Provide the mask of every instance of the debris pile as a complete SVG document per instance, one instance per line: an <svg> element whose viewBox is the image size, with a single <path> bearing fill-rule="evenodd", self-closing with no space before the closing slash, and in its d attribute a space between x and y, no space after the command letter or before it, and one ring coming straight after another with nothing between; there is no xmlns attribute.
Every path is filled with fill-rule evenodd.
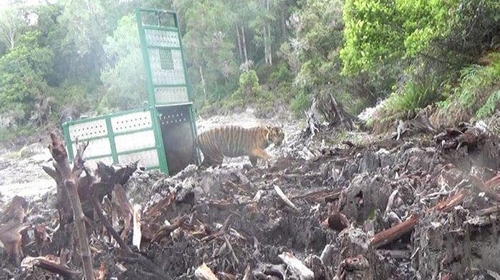
<svg viewBox="0 0 500 280"><path fill-rule="evenodd" d="M46 208L54 207L53 215L37 215L21 197L15 197L1 217L0 236L5 252L0 277L43 279L75 278L98 279L222 279L496 279L500 277L500 249L498 216L500 212L500 139L481 126L464 124L454 128L437 128L427 125L400 126L396 137L361 143L347 141L335 146L326 144L334 133L333 127L315 125L313 137L299 133L289 137L283 148L277 150L269 168L252 168L249 163L237 167L224 165L220 168L203 170L191 165L175 176L167 177L156 171L138 170L136 164L125 166L107 166L101 163L94 170L85 166L83 158L85 146L81 146L74 165L68 164L63 142L52 134L53 167L44 169L57 182L58 194L55 204L47 203Z"/></svg>

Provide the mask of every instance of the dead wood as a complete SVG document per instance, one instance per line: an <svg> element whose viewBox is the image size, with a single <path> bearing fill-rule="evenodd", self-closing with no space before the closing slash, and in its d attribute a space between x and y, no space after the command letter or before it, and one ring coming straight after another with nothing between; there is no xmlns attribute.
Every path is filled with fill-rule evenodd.
<svg viewBox="0 0 500 280"><path fill-rule="evenodd" d="M135 205L133 209L133 227L132 240L132 244L138 248L140 251L142 237L141 220L142 207L139 205Z"/></svg>
<svg viewBox="0 0 500 280"><path fill-rule="evenodd" d="M397 225L376 234L372 239L371 244L374 248L378 248L382 246L386 245L398 239L405 234L412 231L414 229L420 218L419 215L412 214L407 220ZM447 199L440 202L433 207L427 210L427 212L431 212L435 210L443 212L447 212L452 210L456 206L462 203L469 194L469 190L461 190L451 197Z"/></svg>
<svg viewBox="0 0 500 280"><path fill-rule="evenodd" d="M208 242L214 239L219 238L223 236L228 232L230 225L231 220L233 216L231 213L226 219L222 227L217 231L212 234L201 239L202 242Z"/></svg>
<svg viewBox="0 0 500 280"><path fill-rule="evenodd" d="M35 266L48 271L52 273L61 275L65 279L77 279L81 272L76 271L71 269L64 264L61 264L59 260L57 262L46 256L44 257L26 257L23 261L23 267L31 267Z"/></svg>
<svg viewBox="0 0 500 280"><path fill-rule="evenodd" d="M333 112L333 119L331 118L330 122L330 126L332 127L336 127L340 125L341 128L348 130L353 130L354 128L353 121L354 117L347 113L341 104L336 101L336 100L330 92L329 97L330 97L329 102L329 110L323 110L325 115L326 114L331 116Z"/></svg>
<svg viewBox="0 0 500 280"><path fill-rule="evenodd" d="M447 212L451 210L456 206L462 203L467 196L469 195L469 191L464 189L462 190L461 190L453 196L447 199L440 202L432 208L428 210L430 211L428 212L435 210L445 212Z"/></svg>
<svg viewBox="0 0 500 280"><path fill-rule="evenodd" d="M491 179L486 183L475 175L472 175L468 178L473 182L475 187L477 187L480 191L485 193L488 197L496 201L496 202L500 202L500 194L493 189L493 185L494 186L497 184L498 178L495 177Z"/></svg>
<svg viewBox="0 0 500 280"><path fill-rule="evenodd" d="M490 207L486 208L476 211L475 215L480 216L484 216L500 212L500 205L497 204L497 205Z"/></svg>
<svg viewBox="0 0 500 280"><path fill-rule="evenodd" d="M122 218L124 223L124 228L120 236L124 239L127 237L132 229L133 209L131 204L128 199L124 189L121 185L117 183L114 186L112 194L112 199L111 201L113 206L112 210L117 212L118 216ZM99 195L98 198L99 200Z"/></svg>
<svg viewBox="0 0 500 280"><path fill-rule="evenodd" d="M437 134L437 131L430 121L426 110L421 110L413 119L405 121L399 120L397 126L397 132L392 134L393 139L399 140L401 136L419 133L424 133L433 135Z"/></svg>
<svg viewBox="0 0 500 280"><path fill-rule="evenodd" d="M3 216L0 221L2 223L6 223L11 221L15 221L19 223L21 223L25 221L26 213L28 209L28 202L22 197L16 195L16 196L13 197L6 210L4 211Z"/></svg>
<svg viewBox="0 0 500 280"><path fill-rule="evenodd" d="M21 248L22 242L22 238L21 231L22 231L29 227L29 223L21 223L16 220L12 220L5 224L0 225L0 240L4 247L8 255L11 262L17 265L19 264L23 255Z"/></svg>
<svg viewBox="0 0 500 280"><path fill-rule="evenodd" d="M329 228L340 232L341 231L349 226L349 221L346 216L338 211L334 210L332 214L326 219L322 222L322 226L326 228Z"/></svg>
<svg viewBox="0 0 500 280"><path fill-rule="evenodd" d="M88 144L79 145L77 151L74 161L74 165L73 170L69 173L70 168L67 158L66 149L63 141L53 133L51 134L52 142L50 147L52 155L58 166L61 173L61 177L64 181L64 185L68 196L73 213L80 251L80 256L82 260L85 278L88 280L93 280L94 276L92 260L85 224L85 218L82 207L76 184L79 180L80 176L84 169L84 165L83 154Z"/></svg>
<svg viewBox="0 0 500 280"><path fill-rule="evenodd" d="M408 219L401 223L395 226L383 231L376 234L371 240L371 245L374 249L388 244L398 239L405 234L412 231L419 220L419 215L413 213Z"/></svg>
<svg viewBox="0 0 500 280"><path fill-rule="evenodd" d="M410 259L411 255L412 252L409 250L378 250L376 251L382 255L387 255L395 259L406 260Z"/></svg>
<svg viewBox="0 0 500 280"><path fill-rule="evenodd" d="M278 196L285 204L291 208L296 211L300 211L299 210L288 198L283 192L277 185L274 185L274 189L276 192Z"/></svg>
<svg viewBox="0 0 500 280"><path fill-rule="evenodd" d="M243 280L251 280L252 278L252 271L251 266L252 265L248 264L245 270L244 277L243 275Z"/></svg>
<svg viewBox="0 0 500 280"><path fill-rule="evenodd" d="M333 190L323 189L325 190L309 191L304 193L291 196L292 199L300 199L311 200L311 201L320 203L321 202L330 202L335 200L339 198L341 191L339 190Z"/></svg>
<svg viewBox="0 0 500 280"><path fill-rule="evenodd" d="M370 265L367 259L361 255L356 256L358 257L353 257L344 259L340 264L337 270L337 277L339 280L352 279L373 279L373 275L371 275L370 269Z"/></svg>
<svg viewBox="0 0 500 280"><path fill-rule="evenodd" d="M185 222L189 219L189 215L184 215L184 216L177 218L172 225L166 225L161 227L154 235L151 241L153 243L157 243L161 241L164 238L170 235L170 233L174 231L176 229L183 226Z"/></svg>
<svg viewBox="0 0 500 280"><path fill-rule="evenodd" d="M331 274L329 270L321 258L316 255L310 255L305 259L305 264L313 271L314 275L314 279L332 279Z"/></svg>
<svg viewBox="0 0 500 280"><path fill-rule="evenodd" d="M108 231L113 237L116 241L122 250L124 250L126 257L119 257L124 261L131 263L139 263L143 265L153 272L155 276L159 279L167 279L171 278L161 269L155 264L148 259L141 255L132 251L132 249L126 244L118 233L114 229L109 221L103 213L102 205L96 196L92 196L92 202L95 208L97 214L100 220Z"/></svg>
<svg viewBox="0 0 500 280"><path fill-rule="evenodd" d="M204 263L202 265L198 267L195 271L195 275L198 279L205 280L216 280L218 279L209 267Z"/></svg>
<svg viewBox="0 0 500 280"><path fill-rule="evenodd" d="M304 265L303 262L298 259L292 254L288 252L284 252L281 254L277 256L286 264L288 268L298 276L299 276L299 279L307 280L308 279L314 279L314 272Z"/></svg>
<svg viewBox="0 0 500 280"><path fill-rule="evenodd" d="M162 199L144 213L144 216L148 219L145 221L147 225L151 225L160 223L164 218L164 214L170 209L171 205L173 205L175 200L175 192L170 192L166 197Z"/></svg>
<svg viewBox="0 0 500 280"><path fill-rule="evenodd" d="M69 229L65 226L72 222L73 214L67 190L66 192L65 180L71 177L71 170L66 149L64 143L55 133L51 133L50 135L52 143L48 146L54 160L53 165L53 169L49 167L44 167L45 172L56 180L57 188L57 206L59 217L60 228L65 231L69 231ZM67 236L69 232L62 234Z"/></svg>

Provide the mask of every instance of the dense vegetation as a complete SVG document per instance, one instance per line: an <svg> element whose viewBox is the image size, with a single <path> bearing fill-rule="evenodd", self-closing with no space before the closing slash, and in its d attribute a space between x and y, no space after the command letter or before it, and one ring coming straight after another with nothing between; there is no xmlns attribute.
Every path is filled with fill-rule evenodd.
<svg viewBox="0 0 500 280"><path fill-rule="evenodd" d="M175 10L179 16L195 104L199 113L210 113L241 108L252 102L264 112L289 109L299 118L315 97L319 102L333 95L354 115L365 107L389 97L375 121L391 123L394 119L411 116L417 109L436 103L441 122L452 122L473 117L486 117L494 113L500 99L500 2L496 0L395 0L391 1L357 0L254 0L244 1L222 0L199 1L179 0L161 1L61 0L41 5L28 5L21 1L10 0L10 5L0 6L0 115L2 142L21 139L34 131L57 125L68 116L94 112L99 114L140 107L147 95L144 70L134 12L135 7L151 7Z"/></svg>

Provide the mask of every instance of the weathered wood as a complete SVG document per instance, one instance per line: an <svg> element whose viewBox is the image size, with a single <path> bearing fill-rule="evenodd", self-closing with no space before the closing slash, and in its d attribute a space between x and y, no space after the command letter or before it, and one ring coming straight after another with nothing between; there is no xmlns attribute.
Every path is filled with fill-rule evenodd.
<svg viewBox="0 0 500 280"><path fill-rule="evenodd" d="M338 211L335 210L330 216L321 223L323 227L332 229L340 232L341 231L349 226L349 221L346 216Z"/></svg>
<svg viewBox="0 0 500 280"><path fill-rule="evenodd" d="M71 170L69 163L65 144L63 140L54 133L51 133L52 144L50 146L51 153L57 165L56 170L60 171L62 181L57 184L63 183L68 197L73 214L80 250L80 256L82 260L84 273L86 280L94 280L93 264L92 258L85 225L85 218L82 207L76 184L79 180L80 176L84 169L84 165L83 154L88 144L78 145L77 152L74 161L73 169Z"/></svg>
<svg viewBox="0 0 500 280"><path fill-rule="evenodd" d="M437 211L447 212L451 210L456 206L462 203L465 198L469 195L469 191L464 189L463 189L453 196L447 199L440 202L428 211L439 210Z"/></svg>
<svg viewBox="0 0 500 280"><path fill-rule="evenodd" d="M12 220L5 224L0 225L0 242L2 243L5 250L11 262L17 265L20 263L22 255L23 255L21 247L22 243L22 237L21 232L30 226L29 223L22 223L16 220Z"/></svg>
<svg viewBox="0 0 500 280"><path fill-rule="evenodd" d="M68 280L73 279L78 279L81 272L73 270L64 264L59 263L45 257L26 257L23 261L23 267L35 266L53 273L61 275L63 278Z"/></svg>
<svg viewBox="0 0 500 280"><path fill-rule="evenodd" d="M301 280L314 279L314 272L311 270L292 254L288 252L284 252L281 254L277 256L287 265L289 269L299 276Z"/></svg>
<svg viewBox="0 0 500 280"><path fill-rule="evenodd" d="M494 190L493 190L492 186L496 185L497 178L496 180L495 176L488 184L486 184L479 178L476 176L472 175L468 178L473 182L475 187L476 187L481 191L485 193L488 197L496 201L496 202L500 202L500 194Z"/></svg>
<svg viewBox="0 0 500 280"><path fill-rule="evenodd" d="M204 263L202 265L198 267L195 271L195 275L198 279L205 280L217 280L217 278L210 268Z"/></svg>
<svg viewBox="0 0 500 280"><path fill-rule="evenodd" d="M362 280L369 279L373 279L373 275L371 273L370 269L370 265L367 259L361 255L357 255L359 256L347 258L342 261L338 267L336 278L341 280L348 279L358 279Z"/></svg>
<svg viewBox="0 0 500 280"><path fill-rule="evenodd" d="M291 208L296 211L300 211L299 210L288 198L283 192L277 185L274 185L274 190L275 190L277 194L285 204Z"/></svg>
<svg viewBox="0 0 500 280"><path fill-rule="evenodd" d="M405 234L413 230L419 220L419 215L413 213L408 219L401 223L395 226L383 231L378 233L373 237L371 241L371 247L376 248L383 246L392 242L398 239Z"/></svg>

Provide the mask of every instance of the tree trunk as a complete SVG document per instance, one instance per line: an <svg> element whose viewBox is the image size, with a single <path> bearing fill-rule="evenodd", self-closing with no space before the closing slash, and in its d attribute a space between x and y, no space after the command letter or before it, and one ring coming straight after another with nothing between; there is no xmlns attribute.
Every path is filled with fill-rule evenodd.
<svg viewBox="0 0 500 280"><path fill-rule="evenodd" d="M267 37L265 40L267 48L266 49L266 57L267 57L266 61L268 65L273 65L272 58L272 47L271 30L271 26L272 25L268 24L267 29Z"/></svg>
<svg viewBox="0 0 500 280"><path fill-rule="evenodd" d="M249 62L248 61L247 49L246 45L245 32L244 26L242 26L241 29L242 41L244 57L245 63Z"/></svg>
<svg viewBox="0 0 500 280"><path fill-rule="evenodd" d="M200 64L199 70L202 87L202 90L205 97L207 97L206 86L206 85L205 81L202 67Z"/></svg>
<svg viewBox="0 0 500 280"><path fill-rule="evenodd" d="M264 41L265 61L267 65L272 65L272 59L271 46L272 42L271 35L271 26L269 22L268 22L266 27L264 27ZM270 0L266 0L266 5L267 13L270 13Z"/></svg>
<svg viewBox="0 0 500 280"><path fill-rule="evenodd" d="M281 7L281 30L282 34L281 34L283 39L287 38L286 37L286 6L285 2L282 2Z"/></svg>
<svg viewBox="0 0 500 280"><path fill-rule="evenodd" d="M239 30L239 26L236 26L236 31L238 47L238 56L240 64L243 63L242 45L242 39Z"/></svg>

